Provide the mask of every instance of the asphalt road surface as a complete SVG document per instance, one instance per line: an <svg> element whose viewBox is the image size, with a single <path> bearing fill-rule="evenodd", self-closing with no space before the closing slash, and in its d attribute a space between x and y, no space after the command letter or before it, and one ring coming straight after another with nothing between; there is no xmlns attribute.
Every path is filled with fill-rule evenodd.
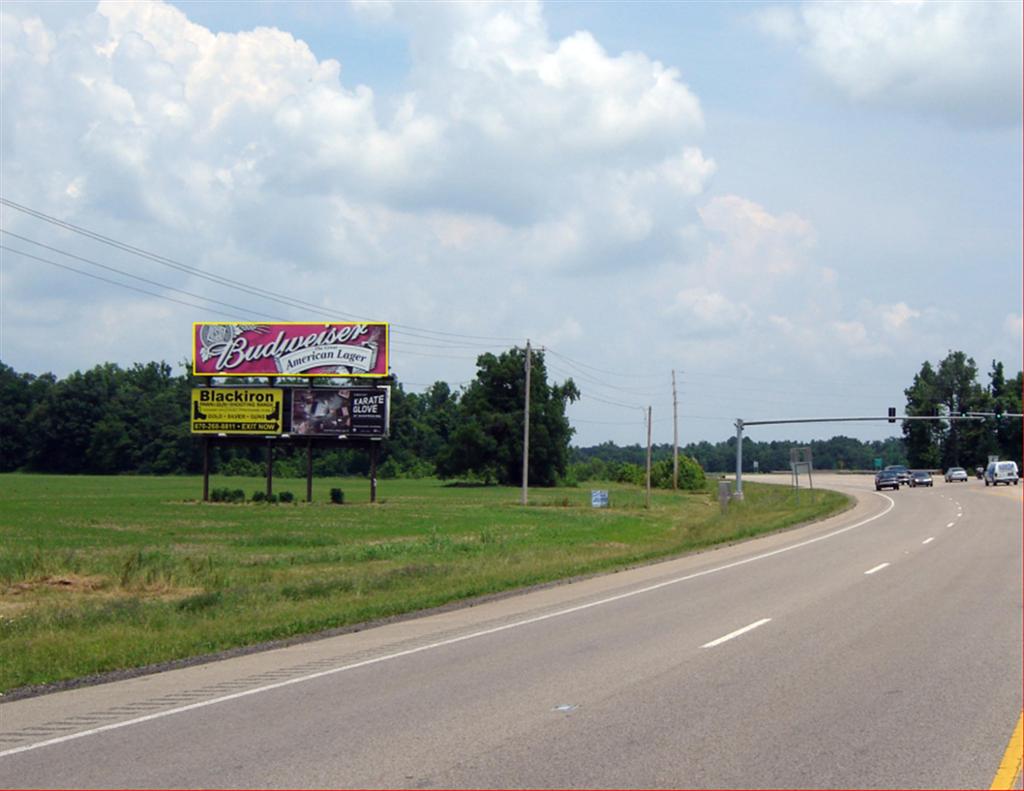
<svg viewBox="0 0 1024 791"><path fill-rule="evenodd" d="M869 477L817 475L815 484L858 493L858 508L825 522L689 557L297 646L124 681L0 704L0 787L460 787L989 788L1001 767L1019 789L1010 741L1022 712L1022 487L985 488L979 480L875 494Z"/></svg>

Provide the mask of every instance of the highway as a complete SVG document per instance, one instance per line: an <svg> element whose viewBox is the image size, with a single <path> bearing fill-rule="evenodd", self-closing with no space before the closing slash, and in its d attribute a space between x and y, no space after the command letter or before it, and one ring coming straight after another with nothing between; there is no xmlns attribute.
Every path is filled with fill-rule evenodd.
<svg viewBox="0 0 1024 791"><path fill-rule="evenodd" d="M1006 781L1008 746L1022 713L1022 487L985 488L980 480L876 494L870 477L815 474L815 484L857 494L858 507L827 521L662 563L290 647L122 681L0 704L0 787L357 787L989 788L1001 768ZM1019 773L1010 765L1009 782L1020 789Z"/></svg>

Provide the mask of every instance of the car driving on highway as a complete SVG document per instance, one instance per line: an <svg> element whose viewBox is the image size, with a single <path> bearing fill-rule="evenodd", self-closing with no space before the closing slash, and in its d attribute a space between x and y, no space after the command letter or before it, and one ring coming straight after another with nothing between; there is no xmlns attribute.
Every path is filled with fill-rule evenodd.
<svg viewBox="0 0 1024 791"><path fill-rule="evenodd" d="M1012 482L1013 485L1017 485L1019 477L1018 469L1016 463L1012 461L998 461L989 463L985 471L984 476L985 486L991 485L995 486L1001 483L1008 485Z"/></svg>
<svg viewBox="0 0 1024 791"><path fill-rule="evenodd" d="M876 491L880 491L885 488L890 488L895 490L899 490L900 484L899 473L894 470L886 469L878 472L875 476L875 485Z"/></svg>
<svg viewBox="0 0 1024 791"><path fill-rule="evenodd" d="M915 471L911 473L910 486L913 487L933 487L933 481L929 472L925 471Z"/></svg>
<svg viewBox="0 0 1024 791"><path fill-rule="evenodd" d="M967 482L968 478L968 475L965 469L961 467L952 467L947 469L945 473L944 478L947 483L954 482Z"/></svg>
<svg viewBox="0 0 1024 791"><path fill-rule="evenodd" d="M884 471L893 471L897 473L898 478L900 485L905 485L910 483L911 474L909 469L904 465L889 465L885 467Z"/></svg>

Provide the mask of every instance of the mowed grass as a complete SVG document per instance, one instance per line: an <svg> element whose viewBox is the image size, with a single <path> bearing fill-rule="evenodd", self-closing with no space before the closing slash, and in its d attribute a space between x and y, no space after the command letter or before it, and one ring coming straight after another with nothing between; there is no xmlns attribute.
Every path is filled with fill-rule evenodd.
<svg viewBox="0 0 1024 791"><path fill-rule="evenodd" d="M721 515L713 481L700 493L655 491L647 510L642 489L618 484L592 485L610 490L610 509L591 509L590 488L532 489L529 507L521 507L519 489L496 487L452 487L435 480L382 480L376 504L370 504L367 480L317 481L312 504L217 504L200 502L201 478L0 475L0 691L200 655L350 625L543 582L617 568L807 522L844 509L850 500L832 491L804 492L797 502L789 488L744 482L746 498ZM211 487L243 488L248 495L265 487L263 479L219 478ZM304 500L305 480L275 480L275 491L289 490ZM342 486L346 504L330 504L329 489Z"/></svg>

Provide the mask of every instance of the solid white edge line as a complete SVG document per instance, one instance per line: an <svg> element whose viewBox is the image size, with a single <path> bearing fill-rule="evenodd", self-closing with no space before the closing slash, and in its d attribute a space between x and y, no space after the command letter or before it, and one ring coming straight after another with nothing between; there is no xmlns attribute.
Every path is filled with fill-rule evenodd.
<svg viewBox="0 0 1024 791"><path fill-rule="evenodd" d="M933 541L934 541L934 537L929 537L922 542L923 545L926 545Z"/></svg>
<svg viewBox="0 0 1024 791"><path fill-rule="evenodd" d="M734 568L781 554L832 538L870 523L888 514L895 506L895 500L876 491L876 495L888 501L889 505L885 510L854 524L811 539L737 561L668 580L631 591L569 608L414 648L243 691L70 734L23 746L0 751L1 758L48 746L52 746L108 731L131 726L157 719L218 704L363 667L462 642L543 621L651 592L669 586Z"/></svg>
<svg viewBox="0 0 1024 791"><path fill-rule="evenodd" d="M764 618L760 620L701 646L703 648L709 648L714 647L770 622L772 618Z"/></svg>
<svg viewBox="0 0 1024 791"><path fill-rule="evenodd" d="M885 568L891 564L889 562L885 562L875 567L864 572L865 575L870 575Z"/></svg>

